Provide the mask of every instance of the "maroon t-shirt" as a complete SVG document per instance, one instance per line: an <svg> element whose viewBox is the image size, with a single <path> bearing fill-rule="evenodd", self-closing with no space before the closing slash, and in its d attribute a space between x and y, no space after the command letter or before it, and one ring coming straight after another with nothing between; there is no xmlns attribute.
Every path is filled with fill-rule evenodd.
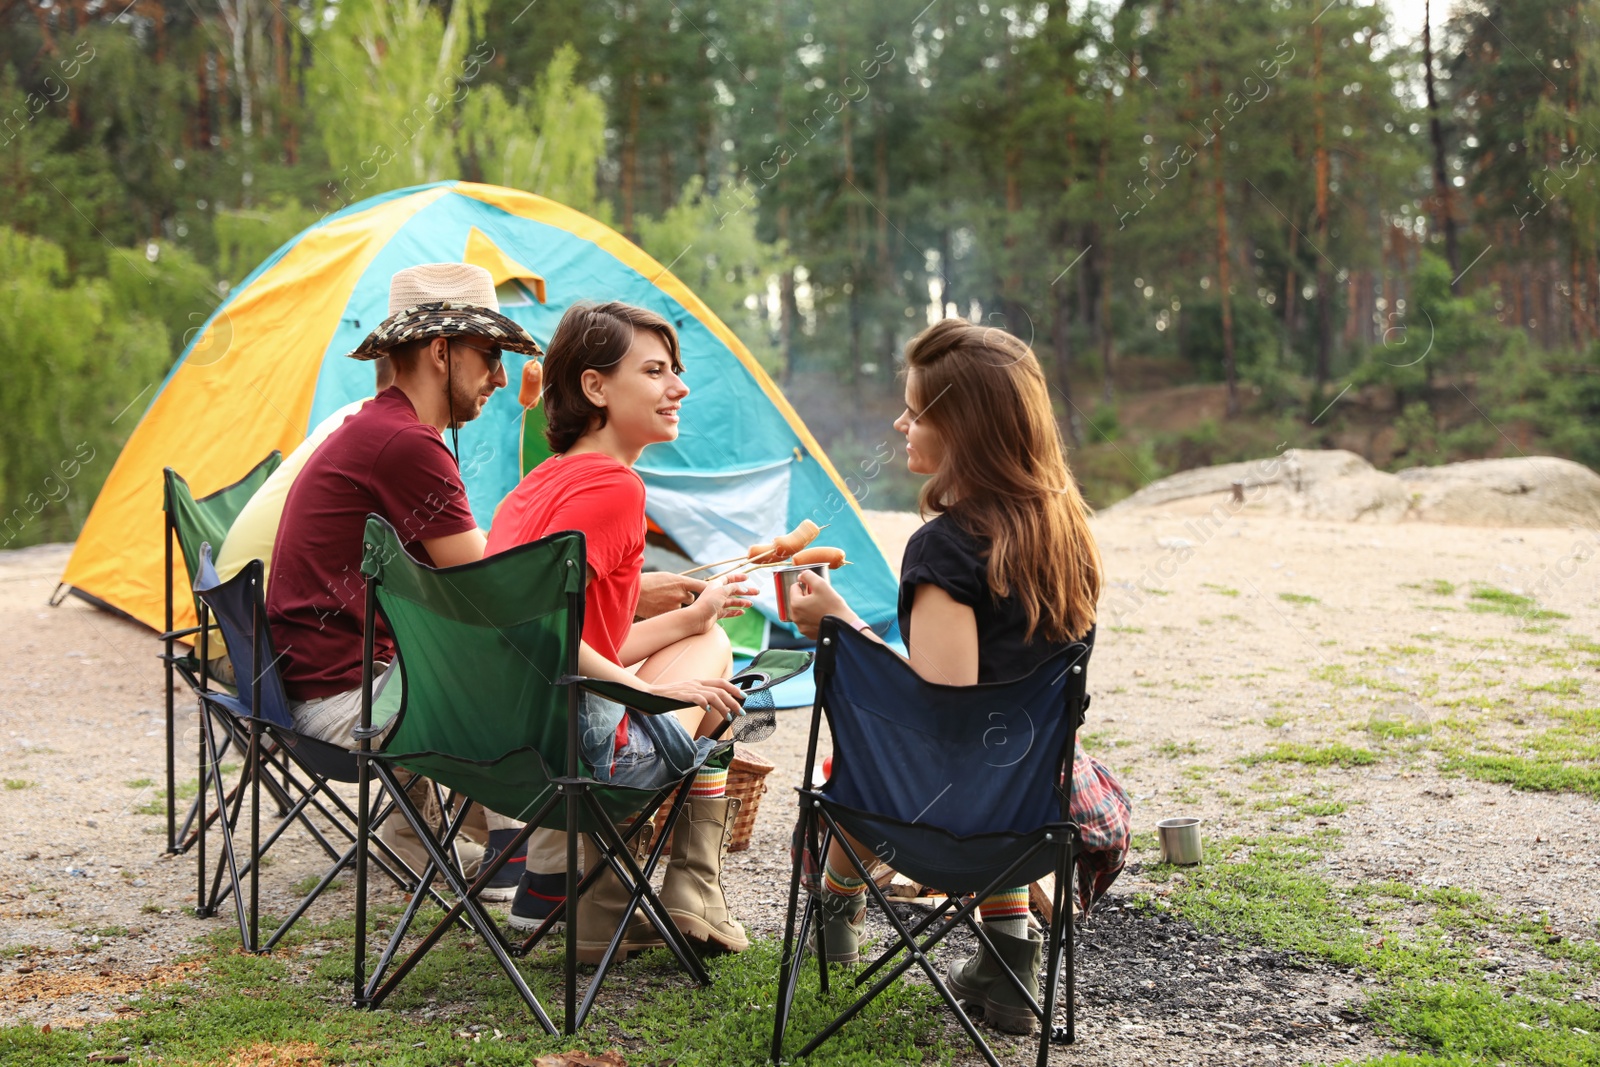
<svg viewBox="0 0 1600 1067"><path fill-rule="evenodd" d="M420 422L407 395L392 386L350 417L317 448L289 490L275 542L266 608L286 692L293 700L312 700L360 687L365 594L361 572L363 534L368 513L375 513L390 521L415 559L433 563L421 542L477 528L455 460L435 427ZM374 646L374 659L390 662L395 656L392 638L381 628Z"/></svg>

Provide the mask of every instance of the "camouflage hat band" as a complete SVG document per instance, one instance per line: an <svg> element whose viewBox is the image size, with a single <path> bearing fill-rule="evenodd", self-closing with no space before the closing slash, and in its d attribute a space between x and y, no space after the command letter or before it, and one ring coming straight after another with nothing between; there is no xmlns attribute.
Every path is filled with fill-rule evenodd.
<svg viewBox="0 0 1600 1067"><path fill-rule="evenodd" d="M499 312L477 305L448 301L412 305L392 315L377 326L348 357L361 360L375 359L387 354L389 349L409 342L437 337L472 336L483 337L502 349L532 355L543 355L542 349L522 326Z"/></svg>

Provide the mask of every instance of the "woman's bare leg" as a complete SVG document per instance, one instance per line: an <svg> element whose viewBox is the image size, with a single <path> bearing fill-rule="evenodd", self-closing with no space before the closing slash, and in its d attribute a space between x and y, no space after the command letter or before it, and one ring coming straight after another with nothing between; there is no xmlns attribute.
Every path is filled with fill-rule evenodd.
<svg viewBox="0 0 1600 1067"><path fill-rule="evenodd" d="M732 650L726 632L719 626L705 633L682 639L659 650L644 660L635 672L641 681L650 683L732 677ZM692 737L710 736L723 720L721 714L691 707L675 712Z"/></svg>

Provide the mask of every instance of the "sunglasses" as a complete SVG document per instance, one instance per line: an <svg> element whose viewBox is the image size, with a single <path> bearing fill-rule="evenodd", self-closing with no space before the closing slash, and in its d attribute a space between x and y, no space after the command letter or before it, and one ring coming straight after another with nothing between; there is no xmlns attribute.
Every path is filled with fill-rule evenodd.
<svg viewBox="0 0 1600 1067"><path fill-rule="evenodd" d="M453 342L478 352L483 356L489 369L492 374L500 369L503 357L502 347L496 346L485 348L467 342L458 338L453 338Z"/></svg>

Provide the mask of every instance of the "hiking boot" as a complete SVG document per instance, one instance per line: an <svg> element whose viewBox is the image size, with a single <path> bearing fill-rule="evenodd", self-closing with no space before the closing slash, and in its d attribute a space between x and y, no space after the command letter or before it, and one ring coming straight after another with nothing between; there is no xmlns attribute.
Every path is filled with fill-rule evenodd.
<svg viewBox="0 0 1600 1067"><path fill-rule="evenodd" d="M429 863L429 857L421 842L400 813L396 812L383 822L379 837L410 869L413 877L419 877ZM455 847L461 862L465 879L471 881L480 869L484 853L484 846L462 839L458 836ZM433 882L434 887L444 884L441 876L436 873Z"/></svg>
<svg viewBox="0 0 1600 1067"><path fill-rule="evenodd" d="M566 877L564 873L540 874L524 869L520 877L508 922L512 928L524 933L530 933L542 925L545 921L565 899L565 885ZM558 921L557 926L565 924Z"/></svg>
<svg viewBox="0 0 1600 1067"><path fill-rule="evenodd" d="M609 866L579 898L577 909L577 960L586 964L598 964L606 951L632 895ZM615 962L625 962L629 956L665 944L648 920L636 910L631 916L615 958ZM634 841L632 850L634 861L642 867L654 835L654 826L647 824ZM587 845L590 855L599 857L598 843L591 837ZM626 828L619 828L625 836Z"/></svg>
<svg viewBox="0 0 1600 1067"><path fill-rule="evenodd" d="M516 900L524 871L527 851L525 845L517 855L511 856L478 893L479 901L501 903ZM512 843L519 832L516 828L490 831L479 870L484 869L495 861L498 855Z"/></svg>
<svg viewBox="0 0 1600 1067"><path fill-rule="evenodd" d="M847 897L824 891L816 895L818 908L814 921L813 949L828 963L855 963L859 961L859 947L865 925L866 891Z"/></svg>
<svg viewBox="0 0 1600 1067"><path fill-rule="evenodd" d="M1025 938L994 932L987 933L998 951L998 958L988 953L981 943L977 954L950 967L947 973L948 984L959 1001L981 1006L987 1023L1004 1032L1027 1035L1035 1032L1037 1018L1027 1002L1002 972L1001 967L1007 967L1018 977L1037 1003L1040 993L1038 974L1042 962L1043 935L1030 927Z"/></svg>
<svg viewBox="0 0 1600 1067"><path fill-rule="evenodd" d="M742 952L750 945L743 926L732 916L720 878L722 863L742 801L731 797L689 797L674 835L672 852L659 898L680 931L697 941L712 942L730 952Z"/></svg>
<svg viewBox="0 0 1600 1067"><path fill-rule="evenodd" d="M420 876L429 863L428 855L417 835L400 811L395 810L384 820L378 836L410 869L414 876ZM415 776L406 788L407 795L423 817L424 822L437 834L444 829L444 821L432 783L422 776ZM482 846L458 833L455 848L460 860L464 878L470 882L481 868L484 851ZM433 885L443 884L442 878L436 874Z"/></svg>

